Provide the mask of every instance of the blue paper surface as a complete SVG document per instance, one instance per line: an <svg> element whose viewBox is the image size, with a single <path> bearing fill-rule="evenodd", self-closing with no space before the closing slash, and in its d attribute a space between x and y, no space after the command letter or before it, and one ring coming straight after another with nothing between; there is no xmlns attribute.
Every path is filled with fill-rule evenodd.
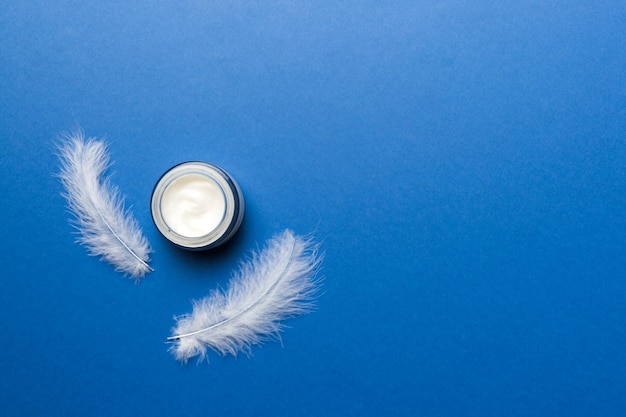
<svg viewBox="0 0 626 417"><path fill-rule="evenodd" d="M0 297L0 414L4 416L268 415L275 416L551 416L624 415L626 400L626 4L616 1L522 1L262 2L4 2L0 7L0 179L2 223ZM281 342L254 347L251 358L210 356L210 363L180 365L166 349L174 316L191 312L191 302L226 284L238 262L284 228L316 236L325 250L323 293L313 314L289 320ZM61 133L79 125L88 136L106 137L114 164L110 171L155 250L152 265L156 271L136 285L77 245L61 193L55 147ZM248 210L237 239L218 251L194 254L175 248L159 235L150 218L149 201L154 182L171 166L186 160L203 160L224 167L242 186Z"/></svg>

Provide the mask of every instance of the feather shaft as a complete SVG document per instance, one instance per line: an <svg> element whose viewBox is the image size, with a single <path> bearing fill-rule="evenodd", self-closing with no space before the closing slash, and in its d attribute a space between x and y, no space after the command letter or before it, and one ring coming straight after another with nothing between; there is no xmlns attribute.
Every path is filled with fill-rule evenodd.
<svg viewBox="0 0 626 417"><path fill-rule="evenodd" d="M59 147L61 166L59 177L65 189L64 195L69 209L74 217L71 222L77 229L80 235L78 242L86 246L90 255L97 256L113 265L116 270L137 279L154 270L148 263L151 249L138 224L130 211L124 209L124 199L117 187L111 184L104 174L111 164L105 143L92 138L85 140L82 130L78 129L67 135Z"/></svg>
<svg viewBox="0 0 626 417"><path fill-rule="evenodd" d="M115 231L106 220L102 214L99 210L97 210L98 214L110 232L115 238L134 258L151 272L154 272L154 270L148 263L138 256L136 252L128 246L128 244L122 240L122 239Z"/></svg>
<svg viewBox="0 0 626 417"><path fill-rule="evenodd" d="M259 253L254 253L249 261L242 263L240 270L233 275L226 291L216 290L206 297L193 303L193 313L176 318L178 323L168 341L174 343L171 350L178 359L186 363L190 357L199 356L200 361L207 357L207 347L223 355L229 354L236 356L239 352L250 353L251 346L272 339L279 339L283 321L288 318L311 311L320 282L316 277L321 258L318 254L317 246L287 230L269 241L265 249Z"/></svg>

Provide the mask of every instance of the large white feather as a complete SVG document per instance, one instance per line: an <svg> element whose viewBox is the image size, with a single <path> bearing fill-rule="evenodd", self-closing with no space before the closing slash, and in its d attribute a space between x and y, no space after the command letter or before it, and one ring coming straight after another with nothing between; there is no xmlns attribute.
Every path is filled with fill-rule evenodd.
<svg viewBox="0 0 626 417"><path fill-rule="evenodd" d="M83 132L78 129L66 136L59 147L61 164L60 179L66 191L65 196L69 208L75 217L73 222L80 234L78 241L86 246L91 255L97 256L113 265L116 270L137 279L142 277L152 269L148 264L151 249L138 224L130 212L124 209L124 199L118 188L110 183L109 179L102 177L110 165L106 144L93 138L85 140Z"/></svg>
<svg viewBox="0 0 626 417"><path fill-rule="evenodd" d="M265 249L259 253L253 253L250 260L242 263L240 270L233 276L226 291L215 290L207 297L193 302L193 313L176 318L177 324L168 340L174 343L171 350L178 360L185 362L192 357L199 355L201 360L207 357L207 347L224 355L229 354L236 356L239 352L250 353L251 346L270 339L279 339L283 320L293 316L309 312L313 307L315 294L319 287L319 281L316 277L321 258L318 254L317 246L309 240L296 236L291 231L286 230L269 241Z"/></svg>

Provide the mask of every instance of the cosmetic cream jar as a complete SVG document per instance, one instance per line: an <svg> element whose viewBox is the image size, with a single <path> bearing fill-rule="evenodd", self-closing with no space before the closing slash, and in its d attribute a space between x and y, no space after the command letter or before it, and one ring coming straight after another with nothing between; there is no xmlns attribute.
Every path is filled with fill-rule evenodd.
<svg viewBox="0 0 626 417"><path fill-rule="evenodd" d="M165 173L158 181L153 191L151 201L151 210L153 221L160 232L173 243L185 249L194 250L203 250L216 247L230 239L240 227L244 213L244 199L240 188L236 182L227 172L212 164L194 161L176 165Z"/></svg>

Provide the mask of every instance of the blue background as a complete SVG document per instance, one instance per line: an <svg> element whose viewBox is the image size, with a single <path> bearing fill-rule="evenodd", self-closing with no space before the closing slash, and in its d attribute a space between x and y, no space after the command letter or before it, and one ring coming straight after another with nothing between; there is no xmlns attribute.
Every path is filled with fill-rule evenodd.
<svg viewBox="0 0 626 417"><path fill-rule="evenodd" d="M626 4L618 1L448 1L88 2L64 1L2 2L0 8L0 180L2 220L0 299L0 414L4 416L268 415L277 416L409 415L414 416L617 416L626 413ZM282 342L255 347L251 358L210 356L210 363L181 365L168 353L165 341L177 315L191 311L191 301L226 283L241 258L287 227L301 234L314 232L326 252L324 293L314 314L290 320ZM153 272L137 286L75 244L59 182L55 146L61 133L77 126L110 143L112 181L120 187L153 247ZM154 183L169 166L193 158L222 165L241 183L249 209L238 238L222 250L203 254L183 252L164 241L151 222L148 203Z"/></svg>

